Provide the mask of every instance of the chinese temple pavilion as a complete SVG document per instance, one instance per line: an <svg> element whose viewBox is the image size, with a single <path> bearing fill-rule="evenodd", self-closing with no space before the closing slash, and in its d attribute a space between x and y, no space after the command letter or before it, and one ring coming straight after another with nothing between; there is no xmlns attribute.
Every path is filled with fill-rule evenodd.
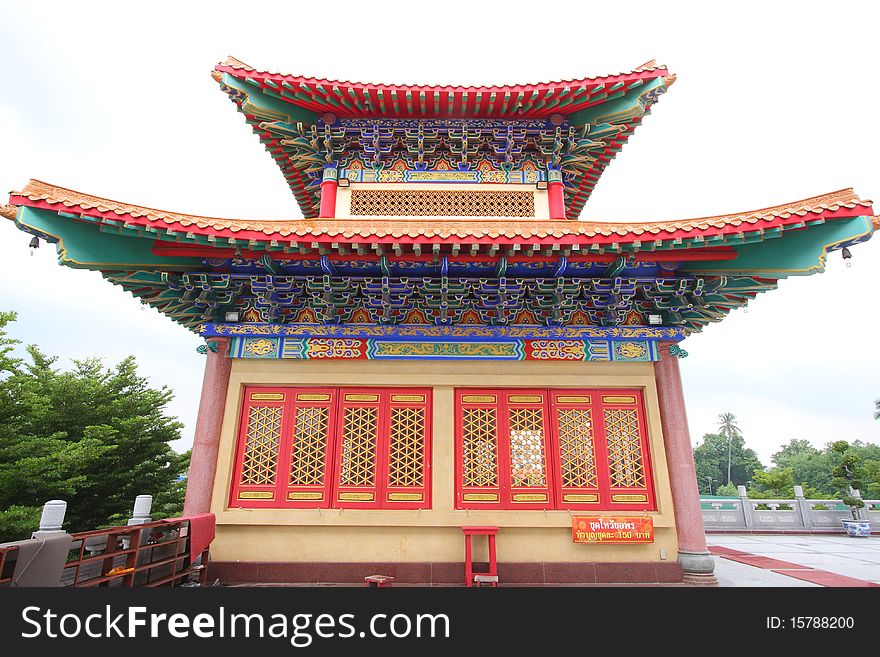
<svg viewBox="0 0 880 657"><path fill-rule="evenodd" d="M351 582L377 572L415 583L463 582L464 535L491 534L501 583L713 582L713 563L706 546L679 373L680 341L789 276L820 272L829 253L868 239L880 225L870 205L849 189L754 211L695 219L642 223L603 223L577 220L602 172L676 78L653 61L625 73L551 83L474 87L351 83L257 70L231 58L215 67L212 76L280 167L304 218L277 220L219 219L168 212L111 200L32 180L0 212L27 233L55 244L62 265L94 270L205 340L206 365L186 497L186 513L214 512L218 523L211 568L226 581Z"/></svg>

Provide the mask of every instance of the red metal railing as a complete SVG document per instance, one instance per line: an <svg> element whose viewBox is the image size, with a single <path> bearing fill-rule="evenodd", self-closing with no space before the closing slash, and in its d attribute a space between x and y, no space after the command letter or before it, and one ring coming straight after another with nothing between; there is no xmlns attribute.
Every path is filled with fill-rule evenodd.
<svg viewBox="0 0 880 657"><path fill-rule="evenodd" d="M190 521L185 519L170 521L162 521L72 534L73 542L70 555L62 573L61 586L84 587L149 587L205 584L208 549L192 558L190 552Z"/></svg>

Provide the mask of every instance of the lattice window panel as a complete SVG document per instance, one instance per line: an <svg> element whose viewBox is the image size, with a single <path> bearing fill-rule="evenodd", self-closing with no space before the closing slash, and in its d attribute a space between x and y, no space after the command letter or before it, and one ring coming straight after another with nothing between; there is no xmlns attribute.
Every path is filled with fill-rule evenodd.
<svg viewBox="0 0 880 657"><path fill-rule="evenodd" d="M596 488L598 484L596 466L591 411L587 409L558 409L558 428L561 472L562 476L562 486L568 488Z"/></svg>
<svg viewBox="0 0 880 657"><path fill-rule="evenodd" d="M273 485L275 481L275 476L281 428L282 408L277 406L251 406L248 416L240 485Z"/></svg>
<svg viewBox="0 0 880 657"><path fill-rule="evenodd" d="M496 409L466 408L463 412L463 486L468 487L494 487L498 485L497 448L497 424Z"/></svg>
<svg viewBox="0 0 880 657"><path fill-rule="evenodd" d="M424 463L425 412L422 408L403 408L391 408L388 485L412 487L423 485Z"/></svg>
<svg viewBox="0 0 880 657"><path fill-rule="evenodd" d="M538 408L527 408L517 409L509 409L508 417L510 437L511 479L511 485L515 487L546 487L546 479L542 410Z"/></svg>
<svg viewBox="0 0 880 657"><path fill-rule="evenodd" d="M374 407L350 407L345 409L342 437L342 453L339 483L344 486L373 486L375 482L375 457L377 434L378 409Z"/></svg>
<svg viewBox="0 0 880 657"><path fill-rule="evenodd" d="M469 216L535 217L534 193L529 191L492 191L408 190L362 189L351 191L350 213L355 216L447 216L452 217Z"/></svg>
<svg viewBox="0 0 880 657"><path fill-rule="evenodd" d="M330 410L325 407L299 407L296 414L295 431L293 439L291 468L289 484L293 486L323 486L325 479L325 459L327 446L326 441Z"/></svg>
<svg viewBox="0 0 880 657"><path fill-rule="evenodd" d="M612 488L643 488L647 485L639 432L637 412L633 409L605 409L604 414L609 465L610 484Z"/></svg>

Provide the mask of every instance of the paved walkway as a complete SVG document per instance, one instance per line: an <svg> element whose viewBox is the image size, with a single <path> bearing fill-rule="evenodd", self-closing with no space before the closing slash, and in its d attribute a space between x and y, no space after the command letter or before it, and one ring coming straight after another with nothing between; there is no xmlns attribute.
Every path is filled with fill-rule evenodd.
<svg viewBox="0 0 880 657"><path fill-rule="evenodd" d="M717 578L721 587L754 586L774 587L845 586L880 586L880 537L861 538L833 535L803 535L707 534L709 549L715 556Z"/></svg>

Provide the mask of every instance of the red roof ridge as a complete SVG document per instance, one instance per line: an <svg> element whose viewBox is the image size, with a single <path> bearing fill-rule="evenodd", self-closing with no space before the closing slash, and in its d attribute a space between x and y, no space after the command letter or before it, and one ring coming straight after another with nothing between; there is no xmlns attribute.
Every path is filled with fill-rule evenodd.
<svg viewBox="0 0 880 657"><path fill-rule="evenodd" d="M466 85L444 84L367 82L346 80L335 80L260 69L251 66L232 56L228 56L225 60L217 64L214 69L215 72L223 72L222 67L258 75L289 78L294 78L305 83L333 85L352 85L371 86L389 88L414 88L436 90L454 89L459 90L488 90L513 87L524 87L574 85L603 79L620 77L633 74L658 72L654 77L669 76L666 66L658 65L655 59L650 60L631 70L585 77L576 79L556 80L526 83L511 83L491 85Z"/></svg>

